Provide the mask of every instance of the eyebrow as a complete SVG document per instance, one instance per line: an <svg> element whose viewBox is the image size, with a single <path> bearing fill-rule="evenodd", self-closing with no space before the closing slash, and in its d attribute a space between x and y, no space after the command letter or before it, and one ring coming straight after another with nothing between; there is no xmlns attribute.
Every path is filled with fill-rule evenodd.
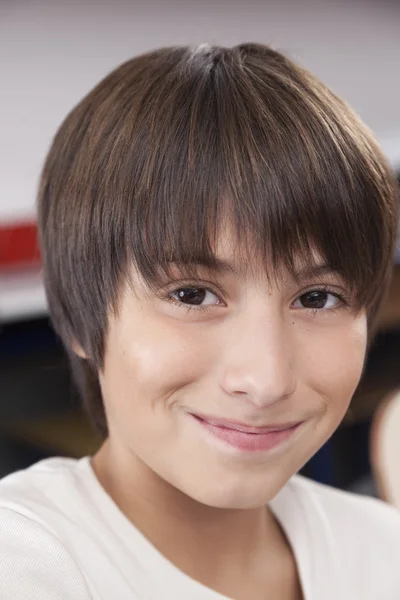
<svg viewBox="0 0 400 600"><path fill-rule="evenodd" d="M328 275L338 275L337 270L333 268L331 264L325 263L322 263L304 267L294 272L294 278L297 283L301 283L307 280L315 278L321 278Z"/></svg>
<svg viewBox="0 0 400 600"><path fill-rule="evenodd" d="M238 266L230 261L219 258L214 258L212 264L200 258L189 261L181 262L183 261L174 260L173 258L168 261L168 264L176 265L177 267L182 266L186 268L191 267L198 268L202 268L218 273L228 273L237 275L243 270Z"/></svg>
<svg viewBox="0 0 400 600"><path fill-rule="evenodd" d="M195 268L204 268L213 272L222 274L227 273L237 275L239 275L244 272L245 268L238 265L227 260L216 257L213 262L213 264L211 264L201 258L183 263L172 259L168 262L177 266L184 265L186 268L192 266ZM293 272L294 281L299 284L307 280L315 278L321 278L328 275L336 275L339 273L328 263L321 263L304 266Z"/></svg>

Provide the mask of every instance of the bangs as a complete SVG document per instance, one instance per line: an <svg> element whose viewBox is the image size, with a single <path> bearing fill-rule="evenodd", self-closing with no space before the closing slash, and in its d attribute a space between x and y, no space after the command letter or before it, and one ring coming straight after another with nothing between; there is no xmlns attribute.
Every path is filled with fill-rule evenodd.
<svg viewBox="0 0 400 600"><path fill-rule="evenodd" d="M390 243L384 246L381 202L384 173L375 156L377 150L362 129L354 133L347 107L304 72L295 69L282 56L266 66L265 61L247 66L245 60L205 47L189 56L183 55L174 69L141 99L124 153L114 160L116 168L112 181L112 191L122 222L114 219L115 230L109 233L115 244L122 241L127 254L127 264L132 262L150 287L158 286L174 260L193 277L197 264L214 268L216 264L215 247L225 226L233 233L238 260L263 268L268 276L274 275L283 267L293 274L295 262L314 263L316 253L337 272L352 290L359 307L368 305L378 292L370 282L392 250Z"/></svg>

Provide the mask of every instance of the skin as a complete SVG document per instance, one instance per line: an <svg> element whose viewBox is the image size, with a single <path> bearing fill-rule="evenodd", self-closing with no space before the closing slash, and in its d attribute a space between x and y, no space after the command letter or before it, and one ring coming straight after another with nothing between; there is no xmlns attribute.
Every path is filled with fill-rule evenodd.
<svg viewBox="0 0 400 600"><path fill-rule="evenodd" d="M216 255L237 268L237 272L211 272L203 269L200 279L182 281L178 266L173 267L173 279L161 293L151 294L137 275L132 276L135 294L127 283L122 290L118 312L110 316L103 371L99 374L110 434L92 462L97 478L124 513L168 559L189 575L225 595L239 600L265 598L265 590L282 599L301 598L301 587L289 543L266 505L332 434L344 416L363 369L367 339L366 311L354 312L347 287L334 272L302 278L299 283L283 273L279 280L269 282L265 273L234 261L234 239L227 233L218 240ZM296 433L283 444L267 452L243 452L215 439L188 413L192 412L258 426L289 422L302 422ZM202 288L207 312L195 306L190 312L174 290L190 287ZM324 288L318 297L323 307L310 311L307 291ZM344 295L349 305L336 298L336 293ZM308 266L299 264L299 271Z"/></svg>

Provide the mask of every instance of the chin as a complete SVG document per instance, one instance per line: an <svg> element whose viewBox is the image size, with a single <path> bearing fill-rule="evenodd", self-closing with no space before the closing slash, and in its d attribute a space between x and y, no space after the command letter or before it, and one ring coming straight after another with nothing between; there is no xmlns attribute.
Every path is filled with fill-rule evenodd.
<svg viewBox="0 0 400 600"><path fill-rule="evenodd" d="M235 486L212 482L208 485L205 484L201 489L189 489L184 492L194 500L204 505L215 508L226 509L252 509L259 508L265 505L273 499L279 491L280 487L277 485L268 485L264 482L263 486L253 486L247 481L243 480Z"/></svg>

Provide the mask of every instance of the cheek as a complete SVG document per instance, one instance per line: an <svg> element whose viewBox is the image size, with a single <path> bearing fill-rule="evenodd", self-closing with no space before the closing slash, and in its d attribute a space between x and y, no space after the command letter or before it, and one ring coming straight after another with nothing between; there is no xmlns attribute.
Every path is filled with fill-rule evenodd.
<svg viewBox="0 0 400 600"><path fill-rule="evenodd" d="M145 399L147 405L155 408L168 402L168 398L178 390L185 388L203 376L208 371L213 360L211 355L207 350L207 341L196 331L185 331L185 336L178 328L160 323L155 324L145 320L128 323L122 328L111 329L107 346L102 383L105 395L118 401L136 405L139 399Z"/></svg>
<svg viewBox="0 0 400 600"><path fill-rule="evenodd" d="M346 412L348 405L361 377L365 358L367 339L367 327L365 315L346 320L341 327L333 330L320 331L317 336L310 338L312 345L309 346L307 371L310 379L309 384L325 401L327 411L342 415Z"/></svg>

